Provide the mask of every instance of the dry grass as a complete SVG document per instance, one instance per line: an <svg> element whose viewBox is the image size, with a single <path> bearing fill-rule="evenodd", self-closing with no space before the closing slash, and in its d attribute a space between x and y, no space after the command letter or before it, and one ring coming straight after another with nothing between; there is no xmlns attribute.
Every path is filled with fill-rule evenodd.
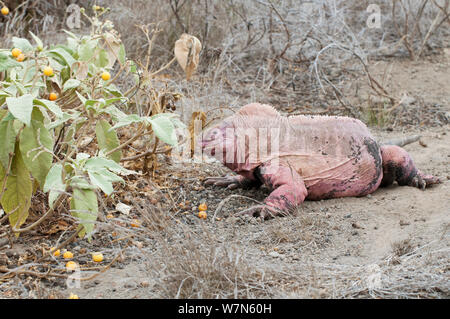
<svg viewBox="0 0 450 319"><path fill-rule="evenodd" d="M320 258L324 248L331 244L324 241L324 235L335 222L329 222L329 218L315 214L307 214L303 216L281 218L260 224L250 223L245 219L232 225L217 224L213 227L209 224L202 223L187 225L181 222L169 221L170 226L164 227L164 231L156 234L152 231L153 249L147 254L146 269L146 278L153 278L154 282L149 292L154 298L449 298L450 286L446 278L449 270L448 249L449 240L448 236L413 249L411 241L407 240L393 245L393 254L367 265L357 265L334 263L324 263ZM292 244L301 250L301 256L297 262L286 263L279 259L270 257L267 253L282 243ZM379 275L380 285L370 286L370 275ZM257 249L260 245L265 248L262 252Z"/></svg>

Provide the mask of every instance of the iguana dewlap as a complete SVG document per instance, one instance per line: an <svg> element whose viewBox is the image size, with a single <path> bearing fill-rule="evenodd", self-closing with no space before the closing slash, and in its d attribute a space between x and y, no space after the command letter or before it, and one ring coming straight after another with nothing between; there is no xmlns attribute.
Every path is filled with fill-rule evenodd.
<svg viewBox="0 0 450 319"><path fill-rule="evenodd" d="M432 184L439 183L438 179L430 175L425 175L417 169L408 153L402 148L392 145L379 146L365 125L360 121L352 118L332 116L301 116L283 117L271 106L254 103L242 107L238 112L204 134L202 140L202 149L204 154L216 157L238 175L234 176L208 178L205 183L232 188L266 184L272 191L264 202L265 206L256 206L242 213L253 215L269 216L287 212L307 199L315 200L351 196L362 196L372 193L380 186L387 186L397 181L399 185L407 185L422 188Z"/></svg>

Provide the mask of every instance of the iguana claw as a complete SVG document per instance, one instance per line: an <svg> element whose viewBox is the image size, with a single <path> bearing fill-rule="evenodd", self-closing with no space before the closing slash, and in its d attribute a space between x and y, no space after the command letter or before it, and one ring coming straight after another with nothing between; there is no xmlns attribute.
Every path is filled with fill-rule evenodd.
<svg viewBox="0 0 450 319"><path fill-rule="evenodd" d="M253 217L259 217L264 219L268 219L268 218L287 214L285 213L284 213L280 210L270 206L266 205L256 205L249 208L239 212L235 215L240 216L241 216L245 215Z"/></svg>

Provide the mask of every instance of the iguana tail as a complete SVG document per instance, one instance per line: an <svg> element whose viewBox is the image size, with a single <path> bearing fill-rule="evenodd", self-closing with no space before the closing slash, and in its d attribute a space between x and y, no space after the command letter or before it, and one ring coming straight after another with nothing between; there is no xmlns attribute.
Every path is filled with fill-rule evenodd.
<svg viewBox="0 0 450 319"><path fill-rule="evenodd" d="M381 145L395 145L401 147L412 143L417 141L422 137L419 135L415 135L411 136L400 138L390 140L382 142Z"/></svg>

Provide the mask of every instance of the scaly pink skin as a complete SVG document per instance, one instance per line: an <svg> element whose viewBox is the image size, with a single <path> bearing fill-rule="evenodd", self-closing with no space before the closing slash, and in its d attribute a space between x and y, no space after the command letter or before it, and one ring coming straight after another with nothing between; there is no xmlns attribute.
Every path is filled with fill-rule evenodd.
<svg viewBox="0 0 450 319"><path fill-rule="evenodd" d="M430 175L424 175L416 169L409 155L398 146L384 146L380 148L364 124L358 120L344 117L306 116L283 117L270 106L253 103L245 106L237 113L207 132L202 141L202 147L204 151L222 161L226 166L239 175L235 176L218 177L207 179L206 183L230 188L247 187L263 183L274 191L264 200L265 205L254 206L240 213L254 216L258 215L265 217L285 214L307 199L315 200L348 196L363 196L373 192L381 185L387 185L395 180L401 185L422 187L440 182L437 178ZM270 140L267 148L271 151L266 153L250 148L250 141L261 141L260 137ZM268 131L255 130L257 135L249 135L243 144L238 143L238 137L242 135L238 129L261 129L262 127ZM243 161L238 162L237 148L245 155ZM279 130L279 134L273 133L272 129Z"/></svg>
<svg viewBox="0 0 450 319"><path fill-rule="evenodd" d="M416 168L412 159L406 151L400 147L392 145L381 146L381 150L383 165L383 178L380 186L384 187L391 185L395 180L401 186L410 186L425 189L427 186L440 183L439 179L431 175L424 174Z"/></svg>

